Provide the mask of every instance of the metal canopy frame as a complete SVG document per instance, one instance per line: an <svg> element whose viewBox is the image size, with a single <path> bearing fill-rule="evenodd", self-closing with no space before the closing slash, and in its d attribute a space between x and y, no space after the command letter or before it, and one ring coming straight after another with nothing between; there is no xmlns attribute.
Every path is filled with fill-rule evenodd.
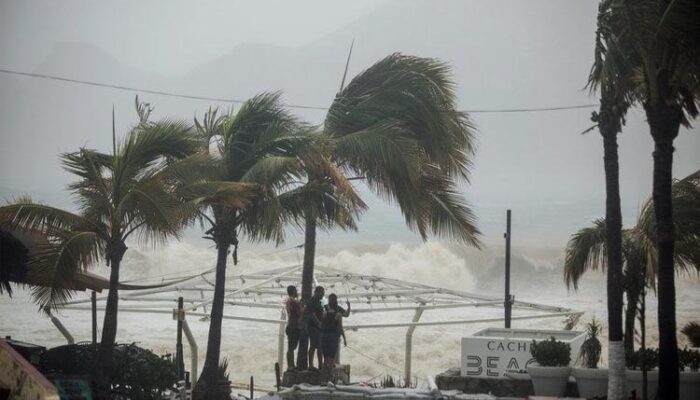
<svg viewBox="0 0 700 400"><path fill-rule="evenodd" d="M504 299L371 275L355 274L324 266L316 265L315 269L314 284L326 286L327 292L334 291L342 298L364 303L352 308L353 315L380 312L414 311L413 316L405 321L392 322L347 324L343 327L347 330L393 328L406 327L404 376L407 382L411 379L412 336L416 328L422 326L461 325L505 321L503 314L486 318L460 319L448 319L432 321L420 321L422 314L435 310L473 307L504 308ZM278 325L278 361L281 368L284 361L284 328L286 321L284 306L287 284L300 284L302 265L295 265L258 272L227 276L224 319ZM185 315L209 318L208 306L213 302L214 283L206 277L214 274L212 269L203 273L177 280L171 285L155 289L136 290L120 293L119 313L175 314L178 297L183 297ZM563 317L578 317L584 313L566 308L516 300L512 302L512 310L529 311L525 314L517 313L512 316L512 320L524 320ZM237 314L235 309L254 308L280 311L280 318L268 317L254 317ZM185 319L184 327L190 347L193 376L196 380L197 362L197 346ZM65 303L64 310L91 310L91 298ZM107 296L97 297L97 309L103 309Z"/></svg>

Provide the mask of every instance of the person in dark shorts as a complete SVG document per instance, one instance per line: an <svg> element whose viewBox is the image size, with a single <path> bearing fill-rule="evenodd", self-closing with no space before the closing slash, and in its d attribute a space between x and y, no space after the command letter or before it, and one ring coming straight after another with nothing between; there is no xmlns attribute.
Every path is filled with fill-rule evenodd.
<svg viewBox="0 0 700 400"><path fill-rule="evenodd" d="M308 358L310 370L317 369L313 367L314 353L315 351L317 353L318 365L321 369L323 360L320 346L320 342L322 331L322 324L324 309L322 304L322 300L325 294L325 289L321 286L317 286L314 291L314 295L307 301L304 311L306 321L305 326L308 335L309 345Z"/></svg>
<svg viewBox="0 0 700 400"><path fill-rule="evenodd" d="M287 286L288 297L285 302L287 317L286 335L288 340L287 356L287 370L295 370L294 353L298 345L301 331L301 321L302 313L301 304L298 298L297 288L293 285Z"/></svg>
<svg viewBox="0 0 700 400"><path fill-rule="evenodd" d="M328 298L328 304L325 308L325 312L323 322L323 333L321 342L321 346L324 359L324 370L328 373L332 372L335 362L341 335L343 331L342 318L350 316L350 303L346 301L347 307L347 311L338 305L337 296L331 293Z"/></svg>

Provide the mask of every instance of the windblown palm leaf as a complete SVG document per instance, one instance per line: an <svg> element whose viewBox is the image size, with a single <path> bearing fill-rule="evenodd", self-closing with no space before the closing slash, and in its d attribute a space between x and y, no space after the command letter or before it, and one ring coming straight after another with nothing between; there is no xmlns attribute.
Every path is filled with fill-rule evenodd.
<svg viewBox="0 0 700 400"><path fill-rule="evenodd" d="M395 201L401 209L408 225L426 238L429 231L477 245L479 232L475 225L475 218L456 190L458 180L468 178L472 157L475 150L474 127L466 114L457 110L453 84L449 76L449 68L445 63L432 59L393 54L378 62L354 78L335 98L325 120L324 133L334 140L332 157L341 167L365 178L369 186L380 196Z"/></svg>

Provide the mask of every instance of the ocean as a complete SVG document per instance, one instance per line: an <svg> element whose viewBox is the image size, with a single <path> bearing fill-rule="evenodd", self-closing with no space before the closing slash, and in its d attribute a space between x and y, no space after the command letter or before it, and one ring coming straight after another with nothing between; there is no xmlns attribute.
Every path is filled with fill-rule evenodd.
<svg viewBox="0 0 700 400"><path fill-rule="evenodd" d="M478 250L447 242L391 241L331 241L328 235L320 235L317 264L359 274L370 274L493 296L503 296L503 246L496 241ZM566 307L585 312L577 328L594 316L606 325L605 275L593 270L584 276L577 291L568 291L563 281L563 246L522 246L514 245L512 264L512 292L518 300ZM270 387L274 384L274 364L277 360L277 326L243 321L225 320L223 324L222 356L228 359L232 382L244 383L253 375L259 385ZM348 346L341 351L343 363L351 363L352 381L365 381L386 375L403 376L405 328L347 331ZM124 256L122 280L151 281L153 277L180 272L202 271L215 265L214 247L202 240L186 239L180 242L174 241L156 250L141 249L134 243ZM413 340L413 375L419 381L460 364L460 338L492 324L471 324L446 326L421 326L416 329ZM65 339L31 301L29 290L17 287L12 298L0 296L0 335L50 347L65 344ZM124 343L133 342L161 354L175 352L176 324L169 314L147 314L120 312L117 340ZM265 246L242 243L237 267L229 263L228 276L297 264L303 255L300 249L289 248L294 241L275 249ZM679 328L688 321L698 319L697 305L700 301L698 276L680 276L677 280L677 318ZM56 313L77 341L90 341L91 335L90 311L63 310ZM500 316L503 309L459 308L425 311L421 321L474 318L487 315ZM411 320L413 312L399 312L350 315L348 324ZM191 316L188 321L198 343L200 372L204 360L208 323ZM648 298L647 340L650 346L657 346L656 299L651 292ZM563 327L563 318L513 322L513 327L558 329ZM227 308L226 312L277 319L280 312L239 308L233 310ZM92 271L108 277L107 267L97 267ZM77 293L75 299L88 298L86 293ZM681 345L685 344L685 336L678 334ZM189 349L185 343L185 356L189 359ZM100 311L97 318L100 326L103 317ZM514 311L515 315L528 311ZM342 293L338 293L343 304Z"/></svg>

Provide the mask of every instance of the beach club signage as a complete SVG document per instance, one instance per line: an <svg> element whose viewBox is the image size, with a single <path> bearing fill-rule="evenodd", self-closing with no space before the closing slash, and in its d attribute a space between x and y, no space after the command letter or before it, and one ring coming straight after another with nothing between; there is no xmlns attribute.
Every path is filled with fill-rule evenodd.
<svg viewBox="0 0 700 400"><path fill-rule="evenodd" d="M461 347L462 352L461 363L461 376L500 378L507 372L515 372L527 369L528 365L535 362L530 353L530 346L533 340L545 340L552 336L561 341L570 343L572 350L572 361L577 357L580 347L585 336L584 332L569 331L512 329L488 328L475 333L471 336L462 338Z"/></svg>

